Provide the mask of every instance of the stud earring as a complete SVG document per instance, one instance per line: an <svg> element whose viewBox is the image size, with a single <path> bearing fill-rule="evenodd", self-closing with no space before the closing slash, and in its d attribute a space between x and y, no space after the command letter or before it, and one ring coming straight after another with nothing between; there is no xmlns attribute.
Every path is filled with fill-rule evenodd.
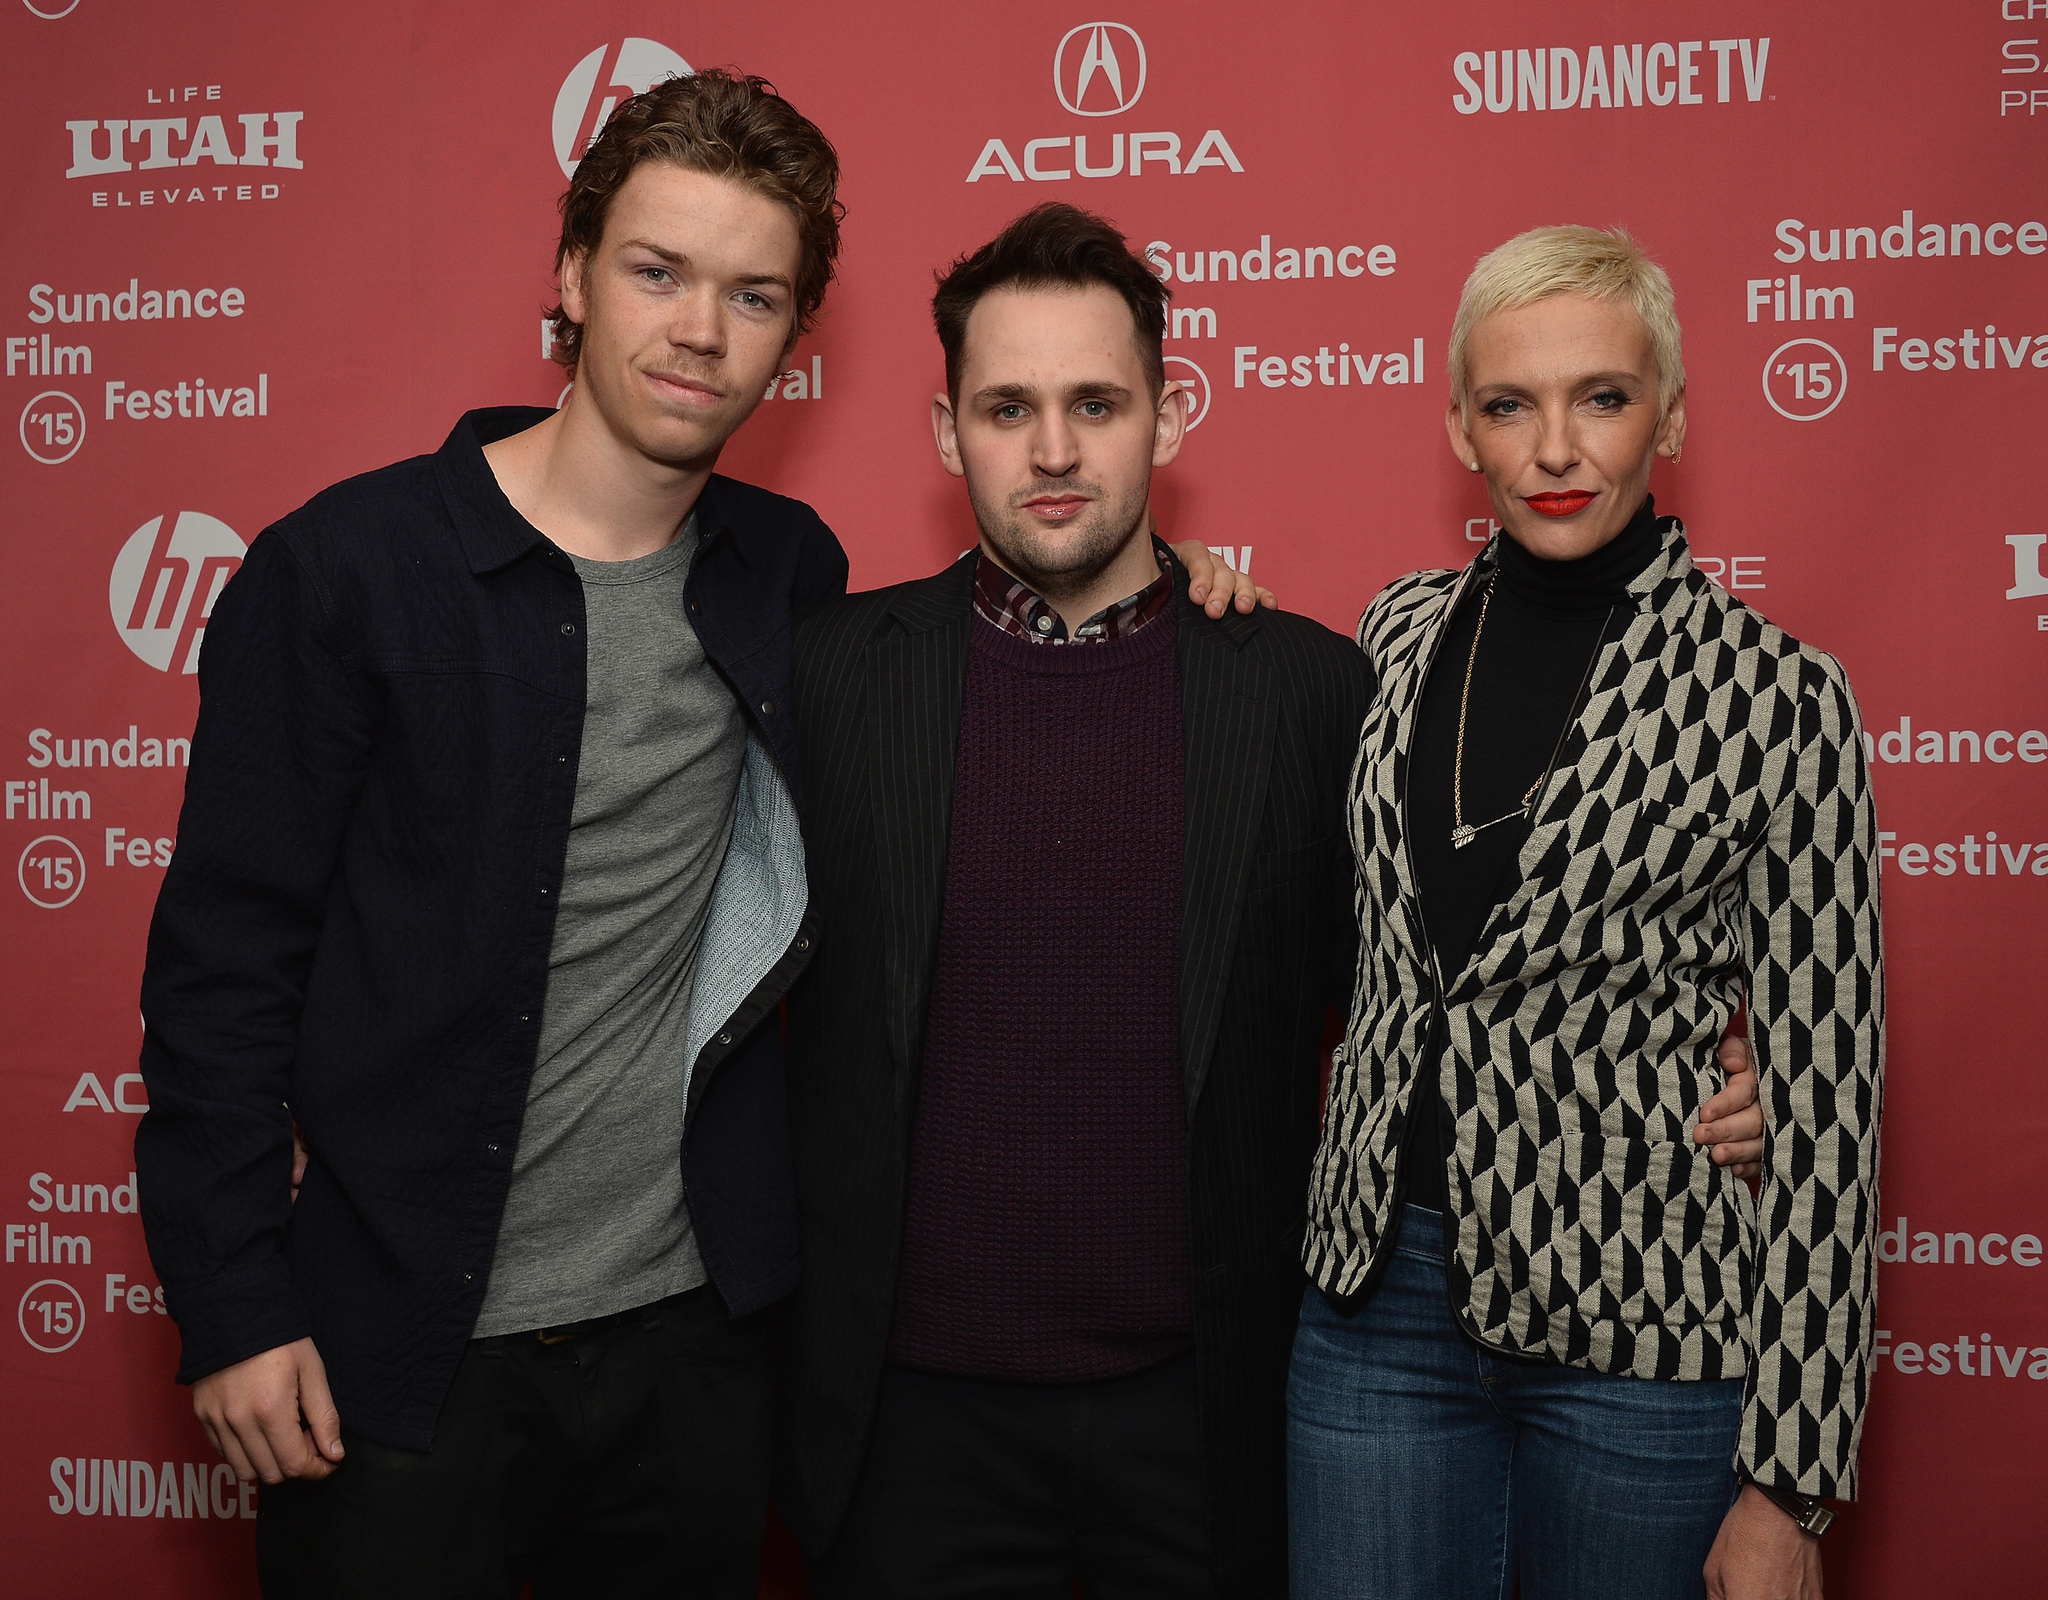
<svg viewBox="0 0 2048 1600"><path fill-rule="evenodd" d="M1476 473L1481 470L1479 462L1472 461L1467 463L1469 470Z"/></svg>

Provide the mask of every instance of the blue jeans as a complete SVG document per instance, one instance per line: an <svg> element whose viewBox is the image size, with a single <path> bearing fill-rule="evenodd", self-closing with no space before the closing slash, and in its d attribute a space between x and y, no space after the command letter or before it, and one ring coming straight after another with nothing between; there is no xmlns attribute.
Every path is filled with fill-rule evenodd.
<svg viewBox="0 0 2048 1600"><path fill-rule="evenodd" d="M1406 1206L1392 1258L1364 1306L1349 1318L1338 1314L1312 1285L1305 1295L1289 1380L1288 1470L1291 1600L1510 1600L1519 1580L1521 1600L1668 1600L1704 1594L1702 1567L1738 1487L1732 1466L1742 1413L1743 1381L1662 1382L1498 1357L1467 1338L1454 1323L1447 1298L1441 1213Z"/></svg>

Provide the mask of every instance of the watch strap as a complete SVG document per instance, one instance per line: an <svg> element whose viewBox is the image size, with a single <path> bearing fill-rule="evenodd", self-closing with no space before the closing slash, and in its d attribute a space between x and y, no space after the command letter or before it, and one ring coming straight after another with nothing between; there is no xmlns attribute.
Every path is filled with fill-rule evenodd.
<svg viewBox="0 0 2048 1600"><path fill-rule="evenodd" d="M1750 1484L1790 1517L1806 1533L1817 1538L1824 1535L1835 1519L1835 1512L1821 1499L1761 1483L1746 1471L1742 1473L1743 1481Z"/></svg>

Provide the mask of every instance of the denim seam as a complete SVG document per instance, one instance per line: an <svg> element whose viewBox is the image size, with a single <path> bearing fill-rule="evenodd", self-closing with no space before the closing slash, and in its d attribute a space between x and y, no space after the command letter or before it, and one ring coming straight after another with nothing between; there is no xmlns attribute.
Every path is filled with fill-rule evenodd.
<svg viewBox="0 0 2048 1600"><path fill-rule="evenodd" d="M1514 1470L1519 1438L1518 1431L1510 1436L1507 1470L1504 1476L1500 1508L1500 1525L1496 1590L1497 1600L1512 1600L1515 1580L1514 1499Z"/></svg>

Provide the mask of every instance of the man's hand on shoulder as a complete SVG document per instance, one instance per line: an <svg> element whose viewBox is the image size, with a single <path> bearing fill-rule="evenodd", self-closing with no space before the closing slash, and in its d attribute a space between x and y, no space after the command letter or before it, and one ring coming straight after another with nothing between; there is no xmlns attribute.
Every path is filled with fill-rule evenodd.
<svg viewBox="0 0 2048 1600"><path fill-rule="evenodd" d="M1203 607L1211 618L1220 619L1232 603L1240 613L1249 614L1258 604L1276 610L1278 602L1272 592L1253 584L1247 575L1235 571L1199 541L1187 541L1172 546L1173 552L1189 572L1188 600Z"/></svg>
<svg viewBox="0 0 2048 1600"><path fill-rule="evenodd" d="M329 1475L343 1459L338 1414L328 1387L323 1364L310 1337L260 1353L201 1379L194 1385L193 1409L215 1447L241 1480L278 1484L286 1479L317 1480Z"/></svg>

